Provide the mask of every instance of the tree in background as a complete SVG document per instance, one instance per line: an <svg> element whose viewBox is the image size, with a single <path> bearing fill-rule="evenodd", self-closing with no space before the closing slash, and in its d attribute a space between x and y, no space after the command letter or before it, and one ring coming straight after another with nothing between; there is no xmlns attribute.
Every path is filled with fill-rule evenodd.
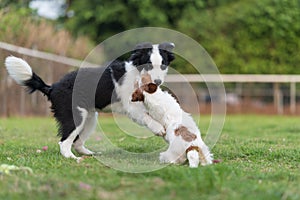
<svg viewBox="0 0 300 200"><path fill-rule="evenodd" d="M300 21L300 1L296 0L251 0L247 1L238 1L213 9L209 9L199 15L190 21L196 11L194 8L184 13L178 26L181 31L185 31L202 44L212 56L222 73L276 73L291 74L300 73L300 68L297 67L300 60L298 53L300 49L300 27L298 22Z"/></svg>
<svg viewBox="0 0 300 200"><path fill-rule="evenodd" d="M190 36L199 42L208 52L213 58L222 73L300 73L300 68L297 67L300 60L298 53L300 49L300 4L298 0L194 0L187 1L179 0L154 1L148 0L141 1L137 0L92 0L87 3L86 1L74 0L70 2L69 10L73 10L75 14L72 18L65 18L64 25L78 35L88 35L97 42L99 42L114 34L133 28L147 26L156 26L174 29L182 32ZM179 68L183 63L175 64L178 70L185 72L193 72L191 67Z"/></svg>
<svg viewBox="0 0 300 200"><path fill-rule="evenodd" d="M171 28L178 28L178 23L182 17L183 13L190 10L190 8L195 8L194 15L189 21L197 17L201 11L214 8L219 6L226 5L226 3L234 2L235 0L171 0L158 1L148 0L91 0L87 2L78 0L69 0L69 10L74 11L75 15L69 19L65 17L65 25L77 34L86 34L91 36L95 40L102 41L113 34L133 28L148 26L155 26Z"/></svg>
<svg viewBox="0 0 300 200"><path fill-rule="evenodd" d="M73 0L69 2L69 11L74 12L74 16L70 18L67 17L63 19L63 22L66 27L77 35L89 35L94 40L99 43L110 36L129 29L148 26L153 26L169 28L176 30L180 29L178 22L179 23L184 13L190 10L190 8L195 8L194 16L190 19L187 19L187 21L193 20L198 16L200 12L204 12L207 9L212 9L219 6L226 5L226 3L234 2L234 0L199 0L195 1L175 0L156 1L148 0L92 0L87 3L87 1ZM195 72L195 70L182 59L179 56L173 66L178 70L182 72ZM180 30L189 35L192 33Z"/></svg>
<svg viewBox="0 0 300 200"><path fill-rule="evenodd" d="M5 0L0 2L0 41L2 41L29 48L53 53L66 56L83 59L90 51L94 45L90 39L83 36L75 38L70 32L63 28L60 28L51 21L40 18L36 15L36 12L28 8L29 0L17 1L11 1Z"/></svg>
<svg viewBox="0 0 300 200"><path fill-rule="evenodd" d="M300 49L300 0L294 0L188 0L166 0L162 1L146 0L91 0L87 1L77 0L65 0L69 8L65 16L57 21L58 27L65 27L69 30L76 36L89 36L95 43L99 43L110 36L129 29L147 26L155 26L169 28L183 32L197 41L207 50L214 60L222 73L271 73L293 74L300 73L300 68L297 67L300 60L298 53ZM18 9L15 15L25 16L24 5L28 6L29 0L24 0L20 1L14 0L4 0L0 2L0 8L10 5L15 5ZM187 64L183 59L177 59L174 65L177 70L187 73L194 72L192 67ZM6 30L7 24L0 24L1 29Z"/></svg>

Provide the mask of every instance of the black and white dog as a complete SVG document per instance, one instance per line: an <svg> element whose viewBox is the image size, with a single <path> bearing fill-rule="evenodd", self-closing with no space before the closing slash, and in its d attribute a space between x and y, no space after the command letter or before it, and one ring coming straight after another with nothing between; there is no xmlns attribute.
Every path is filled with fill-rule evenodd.
<svg viewBox="0 0 300 200"><path fill-rule="evenodd" d="M102 109L110 104L114 103L118 104L122 112L127 114L131 119L139 124L147 127L157 135L163 135L165 130L161 123L156 121L148 114L143 104L131 103L131 97L136 81L140 79L143 74L148 73L153 81L158 85L162 84L167 73L169 64L175 58L171 51L174 47L174 43L164 43L152 45L151 43L143 43L137 45L127 62L114 61L104 68L85 68L74 71L67 74L59 81L48 86L39 76L34 73L27 62L19 58L11 56L6 58L5 63L9 75L19 84L27 87L31 93L38 90L47 96L52 105L51 107L58 124L58 133L61 137L59 144L61 153L64 157L78 159L71 151L72 145L79 154L90 155L94 153L84 147L84 143L96 127L97 115L96 109ZM76 96L73 95L76 88ZM91 89L93 84L95 89Z"/></svg>

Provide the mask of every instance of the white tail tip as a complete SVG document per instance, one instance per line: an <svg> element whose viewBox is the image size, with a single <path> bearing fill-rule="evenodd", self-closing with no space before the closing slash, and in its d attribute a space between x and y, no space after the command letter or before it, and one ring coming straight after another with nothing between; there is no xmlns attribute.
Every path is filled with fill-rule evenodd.
<svg viewBox="0 0 300 200"><path fill-rule="evenodd" d="M32 77L32 70L28 63L24 60L23 59L12 56L10 56L5 59L5 65L7 70L9 74L18 84L23 85L24 85L24 81L30 80Z"/></svg>

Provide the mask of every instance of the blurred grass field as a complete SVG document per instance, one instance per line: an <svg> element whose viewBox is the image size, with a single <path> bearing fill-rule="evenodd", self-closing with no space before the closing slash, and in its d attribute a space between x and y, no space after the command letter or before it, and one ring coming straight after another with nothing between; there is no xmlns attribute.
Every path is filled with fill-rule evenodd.
<svg viewBox="0 0 300 200"><path fill-rule="evenodd" d="M155 171L147 173L126 173L107 167L93 157L86 158L81 163L77 163L73 160L64 158L60 155L57 142L55 122L53 118L14 118L0 119L0 164L6 164L29 167L33 170L32 174L21 171L14 172L9 175L5 174L0 174L0 199L231 199L300 199L299 185L300 181L300 150L299 146L300 132L299 117L278 116L236 115L238 116L227 116L222 134L217 144L212 150L216 159L222 160L222 162L210 166L191 169L186 165L178 166L167 166ZM120 131L111 117L101 118L101 126L109 133L111 141L121 148L134 152L147 152L164 145L163 139L156 137L151 137L139 143L140 139L124 134ZM205 135L209 122L209 116L201 116L200 125L201 131ZM42 150L43 146L48 146L47 151ZM41 150L40 154L36 150Z"/></svg>

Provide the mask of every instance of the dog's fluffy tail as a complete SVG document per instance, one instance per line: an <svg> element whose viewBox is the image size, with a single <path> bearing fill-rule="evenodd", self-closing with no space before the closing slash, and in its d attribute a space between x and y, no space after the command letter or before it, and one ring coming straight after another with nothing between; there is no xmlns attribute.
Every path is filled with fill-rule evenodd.
<svg viewBox="0 0 300 200"><path fill-rule="evenodd" d="M20 85L25 86L28 88L30 93L32 93L37 90L41 91L44 94L49 97L51 91L51 87L49 85L45 84L43 80L37 75L34 73L28 63L24 60L13 56L8 56L5 61L5 65L9 75Z"/></svg>

